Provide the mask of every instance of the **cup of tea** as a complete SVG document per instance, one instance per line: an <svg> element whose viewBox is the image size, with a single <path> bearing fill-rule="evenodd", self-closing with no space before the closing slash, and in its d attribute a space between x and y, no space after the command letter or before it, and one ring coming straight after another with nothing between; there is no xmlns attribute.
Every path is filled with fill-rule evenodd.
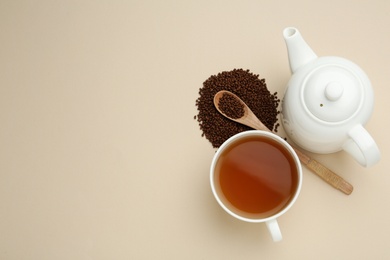
<svg viewBox="0 0 390 260"><path fill-rule="evenodd" d="M276 218L282 215L290 209L298 197L302 186L302 168L298 157L293 148L282 138L270 132L254 130L239 133L231 137L220 146L213 158L210 170L210 180L212 192L220 206L228 213L232 216L240 220L253 223L258 223L265 222L274 242L282 240L282 235Z"/></svg>

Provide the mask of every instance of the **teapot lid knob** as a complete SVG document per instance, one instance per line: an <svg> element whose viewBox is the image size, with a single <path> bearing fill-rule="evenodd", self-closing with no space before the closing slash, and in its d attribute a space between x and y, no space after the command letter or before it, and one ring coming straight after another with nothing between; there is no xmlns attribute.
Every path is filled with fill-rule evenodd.
<svg viewBox="0 0 390 260"><path fill-rule="evenodd" d="M365 88L359 74L347 66L343 66L330 63L325 64L317 67L308 73L303 81L301 96L304 106L313 117L324 122L335 123L342 122L351 118L358 114L365 99Z"/></svg>
<svg viewBox="0 0 390 260"><path fill-rule="evenodd" d="M330 101L336 101L342 96L344 89L343 85L339 82L333 81L327 84L325 88L325 94L326 98Z"/></svg>

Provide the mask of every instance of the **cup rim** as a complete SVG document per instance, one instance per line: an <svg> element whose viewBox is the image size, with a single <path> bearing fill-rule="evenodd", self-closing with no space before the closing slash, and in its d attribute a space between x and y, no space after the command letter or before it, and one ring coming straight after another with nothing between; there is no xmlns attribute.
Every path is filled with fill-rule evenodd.
<svg viewBox="0 0 390 260"><path fill-rule="evenodd" d="M236 218L243 221L248 222L257 223L266 222L279 217L285 213L290 209L297 199L300 193L302 185L302 178L303 176L301 163L296 153L290 144L285 140L279 136L274 133L266 131L258 130L248 130L234 135L227 139L218 149L213 157L210 169L210 183L213 194L218 203L227 213ZM231 210L223 203L218 194L215 187L214 178L214 170L218 159L223 150L230 144L234 141L240 138L247 136L253 136L253 135L270 137L279 142L283 144L286 149L290 152L293 157L297 167L298 177L298 182L297 189L293 197L288 204L282 210L271 216L264 218L250 218L244 217L236 213Z"/></svg>

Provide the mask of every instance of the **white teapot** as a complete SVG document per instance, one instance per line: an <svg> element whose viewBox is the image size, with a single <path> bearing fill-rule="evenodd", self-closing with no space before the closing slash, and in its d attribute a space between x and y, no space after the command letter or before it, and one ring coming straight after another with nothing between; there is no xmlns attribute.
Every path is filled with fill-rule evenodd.
<svg viewBox="0 0 390 260"><path fill-rule="evenodd" d="M304 149L316 153L332 153L341 150L345 150L361 164L366 167L372 166L380 160L380 152L374 140L363 126L372 114L374 102L374 96L370 81L362 69L350 61L343 58L330 56L326 57L318 57L306 43L297 29L290 27L282 31L287 46L291 72L293 74L288 84L282 103L282 123L288 137L295 143Z"/></svg>

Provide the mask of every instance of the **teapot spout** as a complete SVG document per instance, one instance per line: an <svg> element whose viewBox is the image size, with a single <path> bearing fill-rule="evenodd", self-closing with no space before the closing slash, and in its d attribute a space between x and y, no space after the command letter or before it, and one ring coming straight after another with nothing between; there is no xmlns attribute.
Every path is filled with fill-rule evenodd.
<svg viewBox="0 0 390 260"><path fill-rule="evenodd" d="M290 68L292 73L293 73L300 67L304 65L317 58L317 56L314 52L304 40L300 33L297 29L292 27L284 28L283 34L286 44L288 52Z"/></svg>

